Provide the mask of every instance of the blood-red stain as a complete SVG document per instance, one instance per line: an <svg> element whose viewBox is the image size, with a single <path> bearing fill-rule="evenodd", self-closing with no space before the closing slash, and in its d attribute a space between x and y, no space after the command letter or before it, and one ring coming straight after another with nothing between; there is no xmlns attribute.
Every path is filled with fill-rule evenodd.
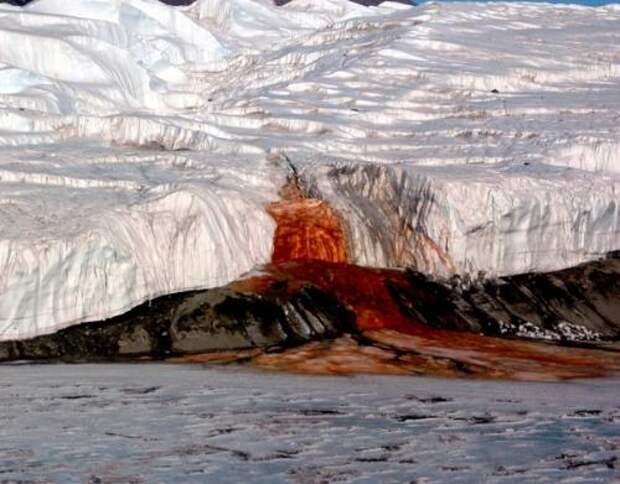
<svg viewBox="0 0 620 484"><path fill-rule="evenodd" d="M262 355L254 359L259 366L283 367L296 371L343 373L352 372L379 373L427 373L447 375L464 374L503 378L518 378L542 380L602 375L610 371L620 371L620 365L612 352L570 348L534 342L489 337L466 331L455 331L438 329L403 313L390 293L388 286L407 286L404 271L363 267L348 263L344 225L334 210L324 201L305 198L296 184L290 184L283 191L283 200L269 206L269 212L277 222L272 263L264 268L264 275L233 283L233 289L258 293L269 292L271 287L287 287L292 293L306 284L312 284L329 294L355 314L357 327L368 340L381 347L371 351L349 341L317 344L276 355Z"/></svg>
<svg viewBox="0 0 620 484"><path fill-rule="evenodd" d="M274 240L274 251L272 257L272 262L277 263L295 260L317 260L335 262L347 262L346 239L341 221L333 209L324 201L304 197L296 183L291 183L284 188L282 195L282 200L272 204L268 207L268 211L277 224Z"/></svg>
<svg viewBox="0 0 620 484"><path fill-rule="evenodd" d="M539 342L491 337L470 332L438 329L404 314L399 308L388 289L388 282L394 285L407 285L405 272L395 270L366 268L345 263L295 261L287 263L272 264L264 268L264 275L233 283L234 289L256 293L264 293L285 287L292 293L309 283L328 293L355 314L357 327L370 345L376 345L375 350L347 341L325 342L270 355L261 355L254 360L259 366L313 373L349 373L430 374L446 376L466 376L539 380L552 380L603 375L620 371L620 363L615 352L565 347Z"/></svg>

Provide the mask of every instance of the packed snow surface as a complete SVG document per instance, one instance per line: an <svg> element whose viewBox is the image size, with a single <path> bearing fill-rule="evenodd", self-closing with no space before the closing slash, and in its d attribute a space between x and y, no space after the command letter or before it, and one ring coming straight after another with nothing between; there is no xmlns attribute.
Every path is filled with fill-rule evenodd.
<svg viewBox="0 0 620 484"><path fill-rule="evenodd" d="M268 0L199 0L190 7L172 8L153 0L44 0L21 9L3 4L0 12L0 340L30 337L78 322L107 318L162 293L224 284L271 258L274 223L265 210L293 170L313 196L328 200L344 219L352 262L376 266L414 266L424 271L502 274L555 269L591 259L620 246L620 6L593 8L524 3L393 5L366 8L344 0L297 0L278 8Z"/></svg>
<svg viewBox="0 0 620 484"><path fill-rule="evenodd" d="M544 384L395 377L316 377L243 371L237 369L149 364L145 365L49 365L2 367L0 445L0 474L5 482L165 482L363 483L440 482L476 483L481 482L593 483L617 482L620 459L620 415L617 379Z"/></svg>

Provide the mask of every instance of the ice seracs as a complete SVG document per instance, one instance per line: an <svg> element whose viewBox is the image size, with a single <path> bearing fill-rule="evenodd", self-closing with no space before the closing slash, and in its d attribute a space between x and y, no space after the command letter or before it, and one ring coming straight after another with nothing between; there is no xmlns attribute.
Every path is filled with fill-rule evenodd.
<svg viewBox="0 0 620 484"><path fill-rule="evenodd" d="M267 210L294 169L308 194L331 204L343 221L351 262L375 266L406 266L441 274L457 272L498 275L563 268L620 247L620 114L620 60L616 47L620 42L620 7L589 8L538 4L431 4L415 8L396 3L367 8L344 0L320 1L295 0L278 8L269 0L200 0L188 7L172 8L154 0L74 1L44 0L21 9L3 4L0 11L0 339L26 338L80 322L108 318L161 293L225 284L271 258L275 225Z"/></svg>

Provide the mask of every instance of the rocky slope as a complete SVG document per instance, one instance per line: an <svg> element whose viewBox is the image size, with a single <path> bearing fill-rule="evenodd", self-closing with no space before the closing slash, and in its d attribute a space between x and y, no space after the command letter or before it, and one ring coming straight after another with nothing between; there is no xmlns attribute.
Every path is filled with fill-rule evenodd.
<svg viewBox="0 0 620 484"><path fill-rule="evenodd" d="M609 344L620 339L620 254L612 254L606 259L550 274L529 274L476 283L454 280L441 282L414 271L376 270L330 262L287 262L266 267L263 272L223 288L159 298L109 321L77 325L52 335L21 341L0 343L0 361L23 359L83 361L118 360L143 357L191 362L250 361L262 367L315 372L348 372L482 376L545 379L600 375L620 371L619 347ZM526 343L524 339L547 340L555 344ZM313 341L317 344L295 348Z"/></svg>

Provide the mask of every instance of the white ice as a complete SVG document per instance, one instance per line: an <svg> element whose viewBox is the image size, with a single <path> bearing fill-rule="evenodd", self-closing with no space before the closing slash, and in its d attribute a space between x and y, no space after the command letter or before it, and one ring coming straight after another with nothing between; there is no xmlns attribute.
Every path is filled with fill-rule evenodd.
<svg viewBox="0 0 620 484"><path fill-rule="evenodd" d="M620 415L618 404L618 380L605 379L548 384L399 377L317 377L244 371L237 369L152 364L144 365L63 365L3 366L0 386L2 421L0 428L0 471L5 482L215 482L308 483L327 482L360 483L382 482L597 483L618 482Z"/></svg>
<svg viewBox="0 0 620 484"><path fill-rule="evenodd" d="M430 4L415 8L397 4L366 8L344 0L298 0L278 9L268 0L200 0L191 7L171 8L153 0L40 0L23 9L0 6L0 340L31 337L79 322L109 318L159 294L224 284L270 259L274 224L264 207L276 198L293 165L312 195L329 200L345 220L353 262L375 266L412 266L425 271L500 274L557 269L597 257L620 246L620 6L593 8L539 4Z"/></svg>

